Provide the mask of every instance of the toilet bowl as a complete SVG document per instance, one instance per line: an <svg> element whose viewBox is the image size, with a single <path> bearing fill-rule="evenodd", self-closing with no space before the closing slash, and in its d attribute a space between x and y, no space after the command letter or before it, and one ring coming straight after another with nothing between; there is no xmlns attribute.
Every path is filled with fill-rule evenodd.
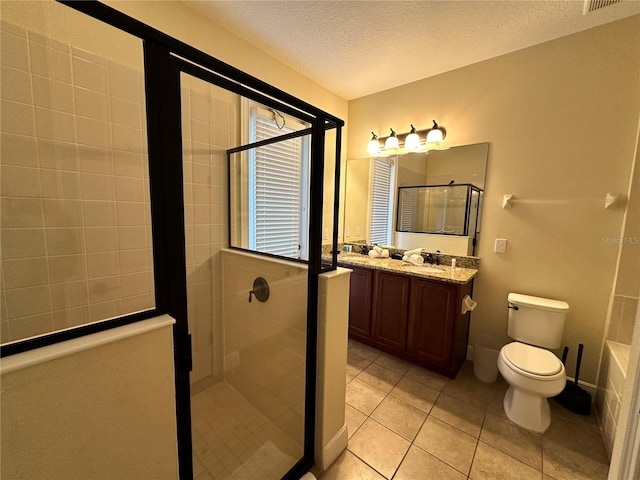
<svg viewBox="0 0 640 480"><path fill-rule="evenodd" d="M498 358L498 370L510 386L503 401L504 410L509 419L523 428L539 433L544 433L549 426L551 419L548 398L557 395L564 389L566 381L566 372L563 364L551 351L516 341L505 345L500 351Z"/></svg>

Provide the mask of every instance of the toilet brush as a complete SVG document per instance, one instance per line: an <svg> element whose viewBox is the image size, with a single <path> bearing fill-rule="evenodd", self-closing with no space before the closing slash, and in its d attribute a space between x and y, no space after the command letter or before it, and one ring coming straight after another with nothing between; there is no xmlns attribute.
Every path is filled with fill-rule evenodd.
<svg viewBox="0 0 640 480"><path fill-rule="evenodd" d="M584 415L589 415L591 403L591 395L585 390L578 385L580 367L584 345L579 343L577 357L575 378L573 383L567 382L564 389L556 398L560 404L572 412ZM568 351L568 347L565 347L563 354L563 363L566 358L566 354Z"/></svg>

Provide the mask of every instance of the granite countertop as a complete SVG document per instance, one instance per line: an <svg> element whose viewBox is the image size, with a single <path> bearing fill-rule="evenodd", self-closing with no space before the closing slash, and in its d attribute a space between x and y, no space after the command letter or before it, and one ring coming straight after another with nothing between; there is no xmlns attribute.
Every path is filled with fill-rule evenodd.
<svg viewBox="0 0 640 480"><path fill-rule="evenodd" d="M441 265L434 265L426 263L422 265L416 266L404 261L387 258L372 258L364 254L340 252L337 259L339 264L357 266L366 268L382 270L412 276L442 281L450 283L465 284L469 282L477 273L477 269L464 268Z"/></svg>

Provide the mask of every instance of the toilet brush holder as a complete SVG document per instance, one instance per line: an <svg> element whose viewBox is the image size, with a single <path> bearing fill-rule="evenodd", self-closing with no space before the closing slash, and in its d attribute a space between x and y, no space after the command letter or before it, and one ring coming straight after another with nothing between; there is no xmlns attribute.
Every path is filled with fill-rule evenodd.
<svg viewBox="0 0 640 480"><path fill-rule="evenodd" d="M582 415L589 415L591 404L591 395L585 390L578 385L579 373L583 349L583 344L579 344L576 368L575 378L573 383L567 383L564 389L556 398L559 403L572 412ZM565 346L565 351L563 354L563 362L566 357L566 351L568 350Z"/></svg>

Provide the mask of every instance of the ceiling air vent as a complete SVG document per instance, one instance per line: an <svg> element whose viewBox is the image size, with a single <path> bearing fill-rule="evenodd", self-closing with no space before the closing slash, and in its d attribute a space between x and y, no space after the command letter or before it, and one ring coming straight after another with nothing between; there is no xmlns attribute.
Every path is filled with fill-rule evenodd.
<svg viewBox="0 0 640 480"><path fill-rule="evenodd" d="M609 6L618 3L622 0L585 0L583 12L583 16L589 13Z"/></svg>

